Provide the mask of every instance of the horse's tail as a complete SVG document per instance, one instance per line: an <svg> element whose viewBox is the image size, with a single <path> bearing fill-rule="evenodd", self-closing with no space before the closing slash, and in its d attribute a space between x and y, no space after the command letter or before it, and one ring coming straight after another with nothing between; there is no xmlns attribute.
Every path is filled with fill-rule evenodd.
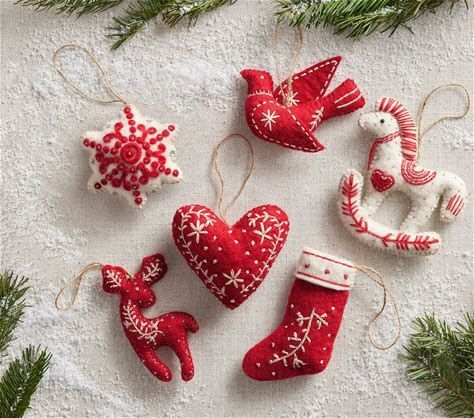
<svg viewBox="0 0 474 418"><path fill-rule="evenodd" d="M444 177L444 187L442 193L443 197L440 212L440 220L445 223L452 222L462 211L465 205L467 194L466 186L463 180L453 173L449 172L438 173L438 175Z"/></svg>

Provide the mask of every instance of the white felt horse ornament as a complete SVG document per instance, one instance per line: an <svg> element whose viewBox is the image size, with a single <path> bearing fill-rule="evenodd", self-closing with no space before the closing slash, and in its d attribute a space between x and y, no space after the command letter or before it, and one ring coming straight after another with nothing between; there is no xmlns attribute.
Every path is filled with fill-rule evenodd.
<svg viewBox="0 0 474 418"><path fill-rule="evenodd" d="M357 238L374 247L391 251L403 255L428 255L438 252L442 246L440 236L435 232L417 233L425 224L442 199L440 210L440 220L444 222L452 222L463 210L466 198L466 185L456 174L448 172L438 172L426 169L417 164L418 146L418 131L413 119L405 106L393 98L383 98L376 102L375 112L363 114L359 120L360 126L375 138L369 154L367 179L365 195L361 205L361 195L363 184L363 177L357 170L349 170L343 177L340 184L338 208L340 216L344 224ZM412 201L412 209L398 231L390 228L371 218L387 195L395 190L408 194Z"/></svg>

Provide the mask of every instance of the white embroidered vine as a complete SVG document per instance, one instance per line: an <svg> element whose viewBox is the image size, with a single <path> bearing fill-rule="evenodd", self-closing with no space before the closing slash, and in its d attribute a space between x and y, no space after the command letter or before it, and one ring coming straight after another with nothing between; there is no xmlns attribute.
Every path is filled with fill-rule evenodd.
<svg viewBox="0 0 474 418"><path fill-rule="evenodd" d="M145 321L141 319L137 316L137 308L135 304L132 304L132 300L128 300L127 305L123 309L123 323L124 327L132 333L138 334L138 339L144 339L148 342L154 342L158 334L163 334L163 332L158 329L159 323L162 322L162 319L158 319L154 321L151 321L148 319Z"/></svg>
<svg viewBox="0 0 474 418"><path fill-rule="evenodd" d="M149 263L145 268L142 277L142 281L146 282L151 280L162 271L159 263Z"/></svg>
<svg viewBox="0 0 474 418"><path fill-rule="evenodd" d="M269 360L269 364L273 364L282 361L285 367L288 367L288 361L292 356L292 368L299 368L307 364L297 357L299 352L305 353L305 343L312 343L309 334L314 320L316 320L316 326L319 331L322 325L328 326L327 317L327 313L325 313L318 315L313 307L311 314L307 317L305 317L298 311L296 321L301 328L302 335L295 331L292 336L288 337L288 350L281 350L281 354L273 353L273 359Z"/></svg>

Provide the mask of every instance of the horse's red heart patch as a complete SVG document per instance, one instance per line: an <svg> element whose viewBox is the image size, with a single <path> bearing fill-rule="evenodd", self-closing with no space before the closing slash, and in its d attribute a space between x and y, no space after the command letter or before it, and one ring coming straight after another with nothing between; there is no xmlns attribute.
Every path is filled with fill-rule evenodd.
<svg viewBox="0 0 474 418"><path fill-rule="evenodd" d="M371 177L371 181L373 186L377 191L382 192L389 189L395 184L395 180L393 176L384 172L384 171L377 169L375 169L372 174Z"/></svg>
<svg viewBox="0 0 474 418"><path fill-rule="evenodd" d="M174 240L178 248L189 265L212 293L228 308L234 309L246 300L257 289L268 273L275 259L286 241L289 230L289 222L286 213L277 206L268 205L255 208L246 213L239 221L232 226L228 225L217 216L212 210L199 205L182 206L175 214L172 226Z"/></svg>

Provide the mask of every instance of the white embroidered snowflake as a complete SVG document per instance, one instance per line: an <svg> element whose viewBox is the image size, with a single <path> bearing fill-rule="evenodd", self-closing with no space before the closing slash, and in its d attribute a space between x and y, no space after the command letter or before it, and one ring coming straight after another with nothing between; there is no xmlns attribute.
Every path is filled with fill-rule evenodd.
<svg viewBox="0 0 474 418"><path fill-rule="evenodd" d="M272 113L269 108L267 111L267 113L262 112L263 119L262 117L261 121L266 123L264 125L264 126L269 128L270 132L272 129L274 123L276 126L276 119L280 117L280 116L276 114L276 111L272 111Z"/></svg>

